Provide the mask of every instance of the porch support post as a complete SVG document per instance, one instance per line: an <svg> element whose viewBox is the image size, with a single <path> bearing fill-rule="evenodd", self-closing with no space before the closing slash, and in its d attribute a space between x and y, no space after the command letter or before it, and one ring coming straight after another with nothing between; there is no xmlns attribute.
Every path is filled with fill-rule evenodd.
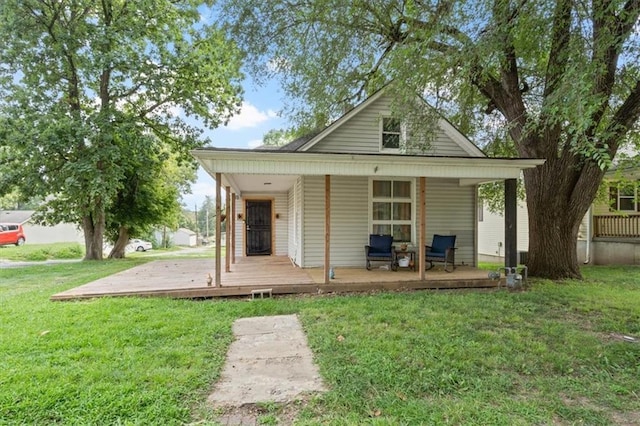
<svg viewBox="0 0 640 426"><path fill-rule="evenodd" d="M325 236L324 259L324 283L329 285L330 279L330 217L331 209L330 205L331 191L331 175L325 175Z"/></svg>
<svg viewBox="0 0 640 426"><path fill-rule="evenodd" d="M216 183L216 218L215 241L215 283L216 287L221 287L221 173L216 173L215 179Z"/></svg>
<svg viewBox="0 0 640 426"><path fill-rule="evenodd" d="M517 267L517 179L506 179L505 182L505 267Z"/></svg>
<svg viewBox="0 0 640 426"><path fill-rule="evenodd" d="M426 201L426 177L419 177L419 203L418 207L419 215L419 235L418 242L419 246L418 253L418 260L417 265L419 269L419 277L421 281L425 281L426 257L426 211L425 207Z"/></svg>
<svg viewBox="0 0 640 426"><path fill-rule="evenodd" d="M236 194L232 194L232 198L231 209L232 210L230 222L229 222L231 229L231 260L232 264L236 263L235 253L236 245ZM227 234L229 234L229 229L227 229Z"/></svg>
<svg viewBox="0 0 640 426"><path fill-rule="evenodd" d="M226 186L225 189L226 196L225 207L225 212L226 216L225 220L226 222L225 237L225 270L227 273L231 271L230 266L231 262L231 258L230 241L231 237L230 233L231 227L229 226L231 222L231 211L230 207L231 201L231 190L230 186Z"/></svg>

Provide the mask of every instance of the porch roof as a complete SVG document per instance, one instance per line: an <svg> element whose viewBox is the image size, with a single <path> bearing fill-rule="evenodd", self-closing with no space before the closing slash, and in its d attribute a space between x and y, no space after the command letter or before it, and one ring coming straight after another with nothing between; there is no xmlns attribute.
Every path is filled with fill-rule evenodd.
<svg viewBox="0 0 640 426"><path fill-rule="evenodd" d="M473 157L453 157L412 155L288 152L265 150L243 150L216 148L207 148L192 151L192 153L208 173L214 177L216 172L224 174L223 179L239 194L246 191L285 191L298 175L307 175L406 177L418 177L458 179L460 185L472 185L490 181L519 178L522 170L536 167L544 163L545 159L528 159ZM268 188L264 186L269 181Z"/></svg>

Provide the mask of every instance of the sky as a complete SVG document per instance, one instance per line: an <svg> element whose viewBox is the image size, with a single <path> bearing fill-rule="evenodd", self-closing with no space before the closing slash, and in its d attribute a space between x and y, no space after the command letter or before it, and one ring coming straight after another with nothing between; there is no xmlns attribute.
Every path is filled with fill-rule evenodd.
<svg viewBox="0 0 640 426"><path fill-rule="evenodd" d="M243 80L244 99L240 113L235 115L226 126L210 131L205 132L205 136L209 137L212 141L212 145L216 147L249 149L254 148L261 144L265 133L272 129L288 128L290 123L278 113L283 107L283 95L276 80L263 86L257 86L250 78ZM192 194L182 194L182 202L188 210L194 210L196 204L202 205L207 195L215 199L215 180L199 166L197 182L191 186Z"/></svg>

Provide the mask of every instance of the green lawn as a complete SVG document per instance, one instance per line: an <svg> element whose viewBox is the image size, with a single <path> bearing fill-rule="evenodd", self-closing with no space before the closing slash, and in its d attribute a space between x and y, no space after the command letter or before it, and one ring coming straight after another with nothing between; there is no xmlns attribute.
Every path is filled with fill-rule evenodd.
<svg viewBox="0 0 640 426"><path fill-rule="evenodd" d="M81 259L84 255L84 248L81 244L75 243L51 243L49 244L26 244L22 246L0 246L0 260L15 261L38 261L68 259ZM126 258L142 258L146 257L151 258L161 257L165 259L169 258L200 257L210 257L215 256L215 246L200 247L196 248L185 248L174 246L169 248L156 249L145 252L135 252L126 253ZM223 256L225 252L225 247L221 247Z"/></svg>
<svg viewBox="0 0 640 426"><path fill-rule="evenodd" d="M100 299L77 302L49 302L48 296L145 261L136 258L122 261L77 263L0 269L0 424L213 424L214 413L203 403L221 371L227 349L232 340L231 325L239 317L297 313L301 318L324 379L332 390L301 405L298 424L476 424L480 425L577 424L640 424L640 343L626 343L620 335L640 336L640 267L585 267L586 282L533 282L528 291L432 291L332 296L276 298L252 302L241 300L203 301L133 298ZM279 414L277 406L267 405L270 411L262 420L272 425Z"/></svg>
<svg viewBox="0 0 640 426"><path fill-rule="evenodd" d="M50 244L27 244L20 246L0 246L0 259L15 261L40 261L54 259L81 259L84 255L84 247L77 243L54 243Z"/></svg>

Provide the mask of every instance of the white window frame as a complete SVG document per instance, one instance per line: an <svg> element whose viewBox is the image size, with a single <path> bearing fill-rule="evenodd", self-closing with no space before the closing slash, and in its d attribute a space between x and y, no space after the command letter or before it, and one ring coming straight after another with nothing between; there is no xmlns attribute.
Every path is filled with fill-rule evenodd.
<svg viewBox="0 0 640 426"><path fill-rule="evenodd" d="M634 189L634 195L621 195L622 190L621 186L625 185L620 183L616 185L612 185L616 192L616 197L615 201L616 205L614 206L616 211L628 213L638 213L640 210L640 204L638 200L639 190L638 183L633 183ZM633 210L625 209L621 209L621 200L629 200L630 198L633 202Z"/></svg>
<svg viewBox="0 0 640 426"><path fill-rule="evenodd" d="M403 148L405 144L406 136L406 131L404 123L399 119L395 117L389 115L385 115L381 117L379 127L379 148L380 152L399 153ZM388 148L384 147L383 143L384 139L384 134L396 134L396 132L384 132L384 122L388 119L394 119L400 121L400 131L397 133L399 137L399 144L398 148Z"/></svg>
<svg viewBox="0 0 640 426"><path fill-rule="evenodd" d="M397 177L381 177L369 177L368 193L368 229L370 234L372 234L374 225L390 225L392 235L393 233L393 225L404 224L411 226L411 232L410 241L400 241L394 240L394 243L405 243L413 245L416 240L416 182L415 178ZM390 220L373 220L373 202L389 202L393 204L394 200L398 201L411 202L411 220L394 221L392 216ZM373 197L373 181L390 181L393 189L393 181L400 181L409 182L410 186L410 198L396 198L392 195L390 198L386 197ZM393 207L391 213L393 214Z"/></svg>

